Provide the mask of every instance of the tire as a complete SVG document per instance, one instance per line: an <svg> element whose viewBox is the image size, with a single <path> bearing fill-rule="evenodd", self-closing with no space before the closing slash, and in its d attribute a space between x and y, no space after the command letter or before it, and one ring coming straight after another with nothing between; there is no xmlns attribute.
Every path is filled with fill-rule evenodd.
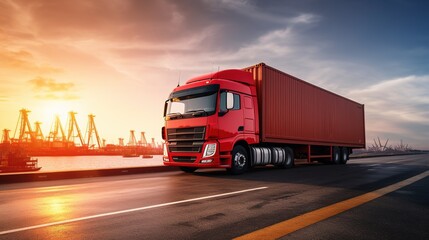
<svg viewBox="0 0 429 240"><path fill-rule="evenodd" d="M247 171L249 164L250 158L249 160L249 155L247 151L243 146L239 145L235 146L232 152L232 159L231 166L232 167L227 170L232 174L236 175L241 174Z"/></svg>
<svg viewBox="0 0 429 240"><path fill-rule="evenodd" d="M346 164L349 159L349 149L345 147L344 146L341 150L341 154L340 161L341 164Z"/></svg>
<svg viewBox="0 0 429 240"><path fill-rule="evenodd" d="M340 156L341 152L339 147L333 147L332 150L332 162L335 164L340 164L341 162L341 158Z"/></svg>
<svg viewBox="0 0 429 240"><path fill-rule="evenodd" d="M281 165L277 165L275 166L281 168L285 169L288 168L292 168L294 165L294 157L293 150L291 148L287 147L285 149L284 147L285 153L285 162Z"/></svg>
<svg viewBox="0 0 429 240"><path fill-rule="evenodd" d="M188 173L192 173L196 171L198 168L194 167L180 167L180 169L184 172Z"/></svg>

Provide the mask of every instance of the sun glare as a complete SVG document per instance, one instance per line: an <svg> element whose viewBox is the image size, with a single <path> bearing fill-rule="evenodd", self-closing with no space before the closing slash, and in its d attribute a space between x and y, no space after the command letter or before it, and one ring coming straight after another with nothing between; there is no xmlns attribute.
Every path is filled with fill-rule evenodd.
<svg viewBox="0 0 429 240"><path fill-rule="evenodd" d="M50 125L55 121L56 116L60 117L61 124L64 126L66 123L68 117L68 113L73 110L71 105L69 102L65 101L50 101L45 103L41 106L42 108L42 117L41 121L43 122L45 126Z"/></svg>

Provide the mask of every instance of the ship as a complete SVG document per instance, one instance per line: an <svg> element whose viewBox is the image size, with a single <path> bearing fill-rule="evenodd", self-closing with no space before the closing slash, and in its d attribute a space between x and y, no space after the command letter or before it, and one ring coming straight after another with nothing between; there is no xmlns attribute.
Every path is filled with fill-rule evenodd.
<svg viewBox="0 0 429 240"><path fill-rule="evenodd" d="M38 171L42 168L38 166L38 159L27 155L26 152L21 149L15 148L16 149L2 148L0 151L0 173L21 172L25 172Z"/></svg>
<svg viewBox="0 0 429 240"><path fill-rule="evenodd" d="M137 153L125 153L121 156L124 158L131 158L138 157L141 155Z"/></svg>

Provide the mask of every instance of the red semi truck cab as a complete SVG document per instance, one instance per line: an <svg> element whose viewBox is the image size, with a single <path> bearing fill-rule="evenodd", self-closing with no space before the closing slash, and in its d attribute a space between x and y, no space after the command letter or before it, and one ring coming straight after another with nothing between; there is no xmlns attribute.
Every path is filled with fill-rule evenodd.
<svg viewBox="0 0 429 240"><path fill-rule="evenodd" d="M166 102L164 111L165 121L165 127L161 130L165 140L164 151L164 165L179 166L185 171L191 172L199 168L213 167L218 168L231 168L232 157L231 153L235 145L242 143L246 145L259 143L259 133L258 116L257 101L255 83L251 73L240 70L225 70L190 79L182 86L175 88Z"/></svg>
<svg viewBox="0 0 429 240"><path fill-rule="evenodd" d="M284 168L292 167L296 157L306 158L309 162L313 161L346 163L353 148L361 148L365 146L364 118L363 105L315 86L261 63L242 70L235 69L219 71L190 79L185 84L174 89L165 103L164 113L165 125L162 129L162 136L165 141L163 161L166 166L177 166L186 172L192 172L199 168L226 168L234 174L239 174L254 166L272 165Z"/></svg>

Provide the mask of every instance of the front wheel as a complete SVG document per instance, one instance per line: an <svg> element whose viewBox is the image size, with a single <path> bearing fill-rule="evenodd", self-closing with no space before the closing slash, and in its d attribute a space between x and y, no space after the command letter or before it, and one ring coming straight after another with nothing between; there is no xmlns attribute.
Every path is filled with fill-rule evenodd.
<svg viewBox="0 0 429 240"><path fill-rule="evenodd" d="M244 147L240 145L236 145L238 146L235 146L232 152L232 160L231 167L229 170L229 172L235 175L244 173L247 169L249 164L249 160L248 153Z"/></svg>
<svg viewBox="0 0 429 240"><path fill-rule="evenodd" d="M192 173L196 171L198 169L195 167L180 167L180 169L184 172L188 173Z"/></svg>

